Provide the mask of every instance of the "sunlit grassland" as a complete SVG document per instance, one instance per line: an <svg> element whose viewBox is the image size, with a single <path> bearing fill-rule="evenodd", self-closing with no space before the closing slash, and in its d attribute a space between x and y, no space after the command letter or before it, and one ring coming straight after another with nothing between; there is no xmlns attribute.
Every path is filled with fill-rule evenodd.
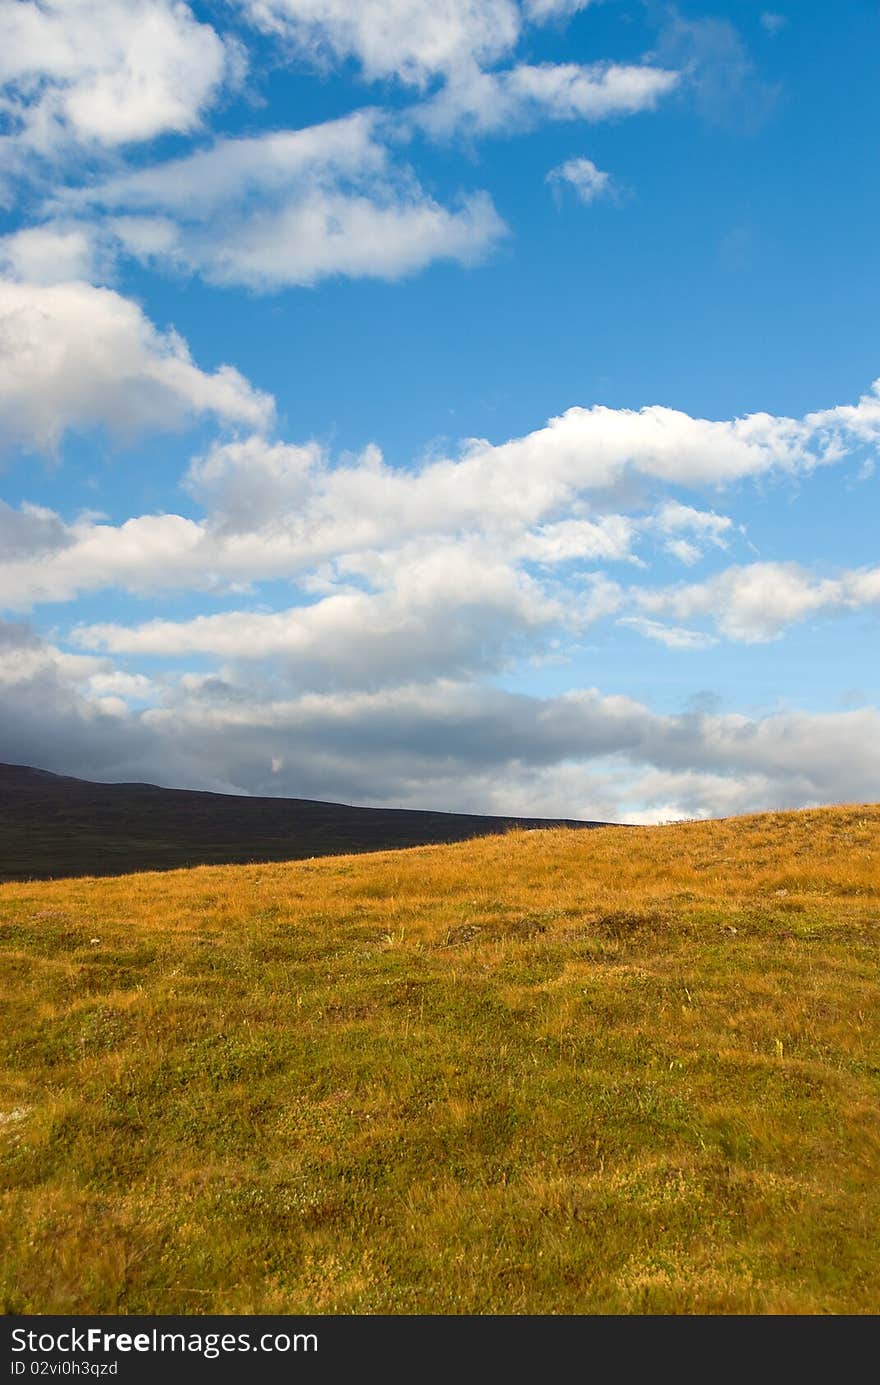
<svg viewBox="0 0 880 1385"><path fill-rule="evenodd" d="M880 807L856 807L655 828L518 833L452 846L299 862L0 887L4 1004L0 1124L4 1305L6 1312L635 1313L859 1313L880 1311L880 1065L877 946L880 930Z"/></svg>

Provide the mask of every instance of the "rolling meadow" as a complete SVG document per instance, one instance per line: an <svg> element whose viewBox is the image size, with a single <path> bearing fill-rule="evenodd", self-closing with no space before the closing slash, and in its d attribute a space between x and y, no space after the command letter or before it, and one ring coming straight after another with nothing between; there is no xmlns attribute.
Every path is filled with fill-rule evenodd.
<svg viewBox="0 0 880 1385"><path fill-rule="evenodd" d="M450 845L299 861L6 884L0 887L3 991L0 1145L3 1211L2 1300L6 1313L862 1314L880 1312L880 1028L877 951L880 934L880 807L857 806L647 828L516 832Z"/></svg>

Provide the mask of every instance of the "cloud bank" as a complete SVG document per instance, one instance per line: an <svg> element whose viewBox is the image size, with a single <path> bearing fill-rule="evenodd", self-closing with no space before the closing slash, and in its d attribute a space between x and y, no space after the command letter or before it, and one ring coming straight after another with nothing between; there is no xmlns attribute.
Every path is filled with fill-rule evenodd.
<svg viewBox="0 0 880 1385"><path fill-rule="evenodd" d="M63 654L18 624L0 625L0 759L45 763L62 772L107 779L141 778L193 787L466 810L558 814L644 821L872 798L880 769L880 713L873 708L826 714L790 712L758 718L702 713L661 716L637 701L586 689L551 698L531 697L446 679L378 691L345 690L293 695L220 675L182 675L163 682L158 706L137 707L105 690L126 685L101 659Z"/></svg>
<svg viewBox="0 0 880 1385"><path fill-rule="evenodd" d="M819 574L795 563L728 560L743 538L731 516L704 502L771 476L796 478L855 457L880 437L877 387L857 403L785 419L763 413L721 422L664 409L573 408L534 432L497 444L479 439L406 470L389 467L374 445L355 458L336 459L315 441L294 445L260 433L216 443L190 463L183 485L203 514L144 514L115 525L89 515L69 520L38 505L0 508L0 589L10 612L108 587L135 596L201 590L222 601L222 608L189 617L91 621L48 643L16 621L6 622L7 756L20 759L44 724L53 768L108 777L131 775L212 788L342 797L347 800L646 819L866 797L875 767L860 738L876 732L877 709L809 715L794 710L752 717L706 712L660 715L636 700L581 687L556 696L524 695L503 687L506 674L518 665L563 659L594 628L610 623L685 660L720 640L767 642L798 621L880 608L880 569L869 566ZM696 580L658 584L651 569L671 562L689 569L710 560L717 570ZM271 406L237 376L229 418ZM189 362L182 403L212 397L213 380ZM285 581L291 596L266 605L260 585ZM155 330L125 311L142 349Z"/></svg>

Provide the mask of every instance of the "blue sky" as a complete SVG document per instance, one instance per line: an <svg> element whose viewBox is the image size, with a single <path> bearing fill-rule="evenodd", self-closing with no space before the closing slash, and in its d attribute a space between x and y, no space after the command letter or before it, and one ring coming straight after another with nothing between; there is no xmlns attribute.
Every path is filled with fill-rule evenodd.
<svg viewBox="0 0 880 1385"><path fill-rule="evenodd" d="M653 820L875 798L880 762L878 489L880 279L877 275L880 4L661 4L631 0L257 0L187 6L165 0L20 0L0 15L0 758L90 777L440 808Z"/></svg>

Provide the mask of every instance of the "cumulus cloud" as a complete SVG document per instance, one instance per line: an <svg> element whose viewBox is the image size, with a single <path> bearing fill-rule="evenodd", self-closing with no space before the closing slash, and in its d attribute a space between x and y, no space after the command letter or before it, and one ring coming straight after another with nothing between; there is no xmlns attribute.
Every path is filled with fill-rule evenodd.
<svg viewBox="0 0 880 1385"><path fill-rule="evenodd" d="M394 280L420 270L433 261L452 260L467 264L482 260L505 231L487 193L469 196L453 211L419 192L408 198L315 192L268 215L263 213L243 219L236 227L226 227L220 235L183 236L170 250L171 258L203 273L208 280L221 284L242 284L258 290L276 289L288 285L310 285L327 276L368 277Z"/></svg>
<svg viewBox="0 0 880 1385"><path fill-rule="evenodd" d="M173 514L135 516L116 526L87 516L57 528L65 534L64 546L37 559L24 555L0 557L0 589L6 609L20 609L110 585L140 593L168 589L240 590L263 580L289 577L311 592L386 580L380 561L400 564L411 544L425 552L458 547L478 568L487 555L501 555L509 569L553 578L552 570L564 566L568 581L587 578L596 562L642 562L640 548L653 543L688 564L727 544L734 531L730 517L668 499L651 506L651 493L670 485L694 490L716 489L773 472L798 474L846 455L875 429L875 393L859 405L795 420L761 414L730 421L709 421L654 406L639 411L576 407L526 436L495 445L472 439L457 456L435 458L406 470L388 466L376 446L340 463L314 441L297 446L257 436L217 443L191 464L184 484L206 512L200 520ZM143 352L135 358L141 374L125 371L125 352L110 338L102 364L104 387L90 408L88 393L70 386L49 412L53 388L38 388L21 363L20 371L32 394L29 417L18 400L20 430L50 443L61 428L99 417L112 424L130 386L144 409ZM232 419L270 406L237 376L227 383L235 408L218 384L218 399L209 397L217 378L201 372L172 354L170 376L157 376L172 398L162 397L161 419L180 394ZM655 607L641 615L672 614L683 621L722 605L720 592L700 584L654 594ZM85 289L86 294L105 294L115 313L122 304L125 322L155 334L133 306L110 292ZM568 605L598 613L579 588ZM49 386L62 372L57 360L42 368ZM759 592L753 604L772 611Z"/></svg>
<svg viewBox="0 0 880 1385"><path fill-rule="evenodd" d="M555 565L573 560L636 561L632 550L637 528L636 523L628 516L612 514L592 519L564 519L527 530L518 541L512 537L507 549L508 553L541 565Z"/></svg>
<svg viewBox="0 0 880 1385"><path fill-rule="evenodd" d="M167 132L186 132L195 128L224 81L242 64L238 46L222 39L209 24L197 21L190 7L181 0L19 0L0 9L0 109L10 132L2 143L20 145L44 155L71 141L108 147L146 140Z"/></svg>
<svg viewBox="0 0 880 1385"><path fill-rule="evenodd" d="M678 72L658 66L606 63L588 65L547 63L539 65L520 64L507 70L488 72L473 66L458 71L438 93L412 110L412 121L435 138L446 138L458 133L473 136L528 129L546 120L569 121L577 119L599 121L653 109L678 84Z"/></svg>
<svg viewBox="0 0 880 1385"><path fill-rule="evenodd" d="M749 643L761 643L774 639L789 625L819 613L880 605L880 568L853 569L829 578L816 578L796 563L765 562L732 567L700 583L640 593L639 599L644 608L653 612L665 612L680 618L709 617L727 637Z"/></svg>
<svg viewBox="0 0 880 1385"><path fill-rule="evenodd" d="M209 147L183 157L120 174L94 185L59 194L66 206L80 206L94 203L105 208L208 218L242 199L283 194L301 181L332 182L346 176L383 174L388 164L388 150L376 133L381 114L375 110L362 110L343 118L300 129L273 131L250 137L216 139Z"/></svg>
<svg viewBox="0 0 880 1385"><path fill-rule="evenodd" d="M550 170L546 176L546 181L552 186L558 187L565 184L571 187L580 201L589 204L609 194L612 187L610 175L599 169L590 159L579 157L570 159Z"/></svg>
<svg viewBox="0 0 880 1385"><path fill-rule="evenodd" d="M299 445L268 441L257 434L247 439L216 445L207 453L191 462L185 480L186 489L209 510L211 529L224 536L245 535L277 527L298 511L308 511L316 489L322 489L324 479L329 484L340 484L344 470L331 482L327 453L314 441ZM378 449L372 446L348 470L370 476L384 474L383 462ZM309 528L314 532L317 514L309 515ZM332 500L326 507L326 519L333 509ZM318 547L314 554L325 556L324 550Z"/></svg>
<svg viewBox="0 0 880 1385"><path fill-rule="evenodd" d="M576 13L587 8L595 0L523 0L523 9L528 19L540 23L560 18L567 18Z"/></svg>
<svg viewBox="0 0 880 1385"><path fill-rule="evenodd" d="M436 76L446 76L468 66L493 66L513 51L527 25L566 20L596 0L479 0L360 0L356 5L349 0L240 0L243 10L255 26L286 41L297 57L322 65L354 58L367 80L395 78L408 85L423 86Z"/></svg>
<svg viewBox="0 0 880 1385"><path fill-rule="evenodd" d="M421 85L432 75L449 72L464 61L494 62L514 47L521 29L521 12L515 0L360 0L356 5L347 0L242 0L244 11L256 26L287 39L298 54L319 62L355 58L369 80L395 76L405 83Z"/></svg>
<svg viewBox="0 0 880 1385"><path fill-rule="evenodd" d="M78 646L116 653L157 656L207 654L224 659L250 660L283 659L287 684L294 687L385 686L410 681L495 671L517 646L529 649L528 637L557 618L558 609L536 583L498 559L460 546L419 556L416 552L398 556L377 593L352 590L326 596L313 604L272 613L233 611L180 622L154 620L133 628L104 624L82 628L74 634Z"/></svg>
<svg viewBox="0 0 880 1385"><path fill-rule="evenodd" d="M675 533L683 530L706 537L723 547L725 543L725 537L732 528L732 520L727 516L719 515L713 511L705 512L671 499L660 506L655 517L655 524L662 533Z"/></svg>
<svg viewBox="0 0 880 1385"><path fill-rule="evenodd" d="M237 370L226 364L210 374L195 366L184 341L172 329L161 333L134 303L115 292L80 282L47 285L0 281L0 438L50 453L69 429L81 430L101 425L120 433L178 425L190 415L207 413L228 422L261 428L271 422L272 400L252 387Z"/></svg>
<svg viewBox="0 0 880 1385"><path fill-rule="evenodd" d="M16 280L41 284L53 284L74 281L88 281L95 275L98 256L95 236L89 227L75 224L54 223L46 225L24 228L0 238L0 270L8 277Z"/></svg>
<svg viewBox="0 0 880 1385"><path fill-rule="evenodd" d="M378 111L364 111L314 127L215 142L212 147L181 159L110 179L95 187L67 194L62 200L67 209L96 207L109 216L104 230L127 252L140 259L202 274L213 283L242 284L260 290L312 284L330 275L398 279L440 259L472 264L489 253L506 230L486 192L464 194L453 207L443 206L425 192L409 168L395 161L382 137L382 118Z"/></svg>
<svg viewBox="0 0 880 1385"><path fill-rule="evenodd" d="M662 504L653 518L653 524L658 533L664 536L664 545L667 552L686 565L692 565L700 560L707 544L722 548L726 547L733 523L729 517L710 512L700 511L673 500Z"/></svg>
<svg viewBox="0 0 880 1385"><path fill-rule="evenodd" d="M870 392L861 396L857 404L836 406L825 410L812 412L806 415L805 423L808 428L817 432L830 431L836 437L841 429L864 443L876 445L880 442L880 377L873 382Z"/></svg>

